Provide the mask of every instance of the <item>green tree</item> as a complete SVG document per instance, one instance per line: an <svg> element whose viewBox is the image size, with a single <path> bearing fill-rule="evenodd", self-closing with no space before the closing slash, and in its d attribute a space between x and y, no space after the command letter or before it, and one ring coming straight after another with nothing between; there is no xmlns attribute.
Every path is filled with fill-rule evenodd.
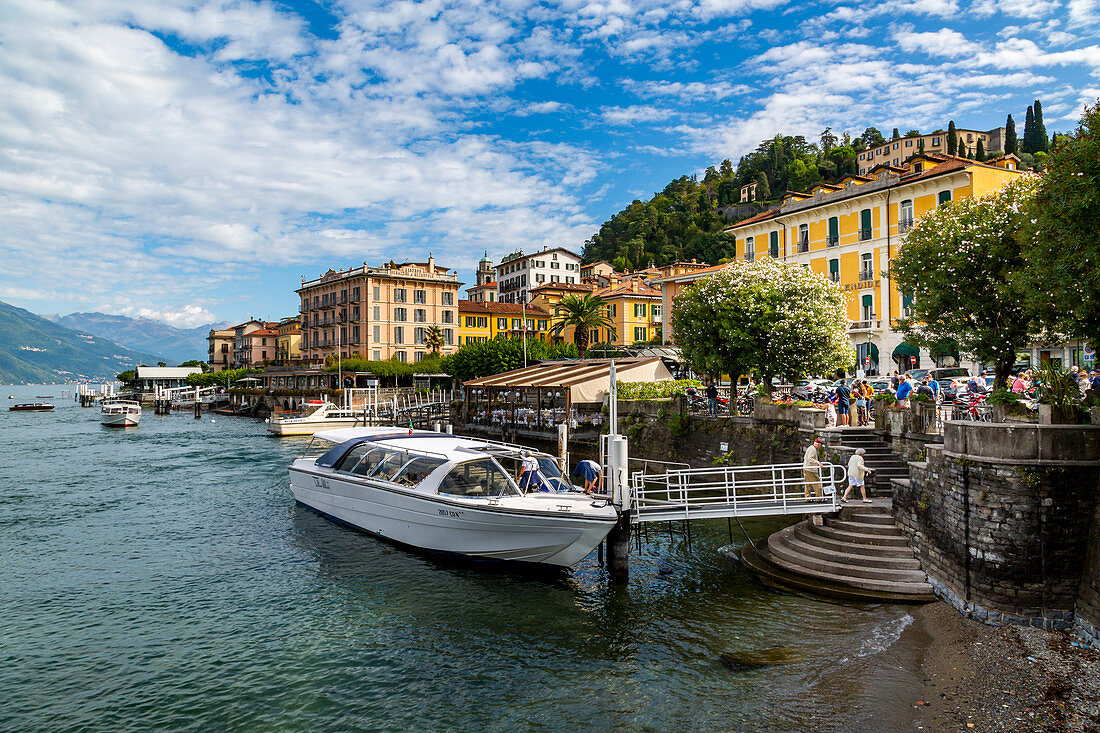
<svg viewBox="0 0 1100 733"><path fill-rule="evenodd" d="M830 151L838 145L838 137L832 132L831 127L826 127L819 137L820 149L825 156L829 155Z"/></svg>
<svg viewBox="0 0 1100 733"><path fill-rule="evenodd" d="M763 171L760 171L756 178L757 185L756 192L756 197L757 201L765 201L771 197L771 190L767 174Z"/></svg>
<svg viewBox="0 0 1100 733"><path fill-rule="evenodd" d="M909 138L920 137L920 132L916 129L910 129L905 133L904 137Z"/></svg>
<svg viewBox="0 0 1100 733"><path fill-rule="evenodd" d="M1095 348L1100 344L1100 239L1097 235L1100 230L1100 99L1097 104L1086 109L1073 136L1051 153L1029 216L1025 216L1024 254L1029 263L1027 291L1032 308L1046 329L1067 336L1085 339Z"/></svg>
<svg viewBox="0 0 1100 733"><path fill-rule="evenodd" d="M954 121L952 119L949 123L947 134L947 155L956 155L958 148L958 138Z"/></svg>
<svg viewBox="0 0 1100 733"><path fill-rule="evenodd" d="M443 358L433 371L442 371L462 380L467 380L522 368L523 364L523 343L522 339L500 336L495 339L484 342L464 344L453 354ZM549 344L530 337L527 341L527 350L528 362L555 359L575 358L578 352L573 344Z"/></svg>
<svg viewBox="0 0 1100 733"><path fill-rule="evenodd" d="M432 354L438 354L446 344L446 342L443 331L438 325L433 325L426 328L424 334L424 345L431 350Z"/></svg>
<svg viewBox="0 0 1100 733"><path fill-rule="evenodd" d="M866 147L874 147L882 145L886 142L881 133L876 127L871 126L866 128L860 137Z"/></svg>
<svg viewBox="0 0 1100 733"><path fill-rule="evenodd" d="M983 141L979 138L976 145L975 159L979 161L985 161L987 158L986 153L984 147Z"/></svg>
<svg viewBox="0 0 1100 733"><path fill-rule="evenodd" d="M1006 119L1005 130L1004 154L1018 154L1018 140L1014 121L1010 113Z"/></svg>
<svg viewBox="0 0 1100 733"><path fill-rule="evenodd" d="M1033 176L1018 178L997 192L978 198L963 198L923 215L909 233L892 267L899 291L913 294L912 316L898 323L907 342L916 345L935 346L953 342L964 353L983 363L995 365L995 390L1003 387L1019 350L1027 345L1034 321L1025 305L1026 288L1021 281L1026 264L1020 245L1019 229L1021 217L1017 212L1033 198L1038 184Z"/></svg>
<svg viewBox="0 0 1100 733"><path fill-rule="evenodd" d="M132 370L126 370L116 375L116 379L124 384L128 384L132 382L136 379L136 370L130 369Z"/></svg>
<svg viewBox="0 0 1100 733"><path fill-rule="evenodd" d="M614 330L614 324L607 315L607 305L601 297L589 293L578 296L565 296L556 306L552 334L560 336L568 326L574 326L574 341L579 355L582 359L589 344L589 331L600 328Z"/></svg>
<svg viewBox="0 0 1100 733"><path fill-rule="evenodd" d="M182 367L198 367L204 372L209 371L210 367L208 363L204 361L200 360L191 360L183 362L178 366Z"/></svg>
<svg viewBox="0 0 1100 733"><path fill-rule="evenodd" d="M968 157L967 152L967 147L964 140L963 140L962 136L959 136L957 144L957 152L956 154L960 157Z"/></svg>
<svg viewBox="0 0 1100 733"><path fill-rule="evenodd" d="M892 130L891 139L897 139L901 137L899 130L896 126Z"/></svg>
<svg viewBox="0 0 1100 733"><path fill-rule="evenodd" d="M1034 154L1037 150L1035 142L1035 125L1033 107L1028 105L1026 113L1023 139L1021 149L1023 153Z"/></svg>
<svg viewBox="0 0 1100 733"><path fill-rule="evenodd" d="M672 333L686 360L699 371L713 375L728 374L735 379L746 372L753 372L765 379L775 376L794 377L809 374L824 374L853 364L855 356L848 334L846 295L841 286L801 266L764 258L751 262L739 262L699 281L676 296L672 313Z"/></svg>
<svg viewBox="0 0 1100 733"><path fill-rule="evenodd" d="M1050 148L1049 140L1047 136L1045 125L1043 119L1043 114L1040 100L1036 99L1033 104L1034 122L1033 120L1034 130L1033 136L1035 148L1033 152L1048 152Z"/></svg>

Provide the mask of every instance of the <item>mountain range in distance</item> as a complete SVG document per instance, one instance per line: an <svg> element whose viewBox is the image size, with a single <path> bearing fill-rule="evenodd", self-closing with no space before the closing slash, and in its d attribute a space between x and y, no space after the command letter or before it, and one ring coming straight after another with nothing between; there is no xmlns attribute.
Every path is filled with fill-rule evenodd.
<svg viewBox="0 0 1100 733"><path fill-rule="evenodd" d="M206 361L208 354L208 334L211 329L220 329L232 324L225 322L208 324L192 328L180 329L150 318L103 314L98 312L82 313L75 312L64 316L47 314L43 317L63 327L105 338L129 349L150 354L159 355L159 359L168 363L179 363L196 359Z"/></svg>
<svg viewBox="0 0 1100 733"><path fill-rule="evenodd" d="M21 308L0 301L0 383L61 383L82 379L95 380L114 379L117 374L140 364L154 364L165 359L154 354L127 348L96 334L72 330Z"/></svg>

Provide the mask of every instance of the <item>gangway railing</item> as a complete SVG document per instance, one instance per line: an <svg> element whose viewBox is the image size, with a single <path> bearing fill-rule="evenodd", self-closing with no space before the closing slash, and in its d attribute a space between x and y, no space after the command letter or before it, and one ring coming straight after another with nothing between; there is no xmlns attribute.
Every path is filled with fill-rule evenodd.
<svg viewBox="0 0 1100 733"><path fill-rule="evenodd" d="M735 466L696 468L671 468L661 473L633 472L630 477L632 522L660 522L678 520L826 513L837 510L845 474L844 467L829 463L822 464L819 472L807 478L801 463L751 466ZM817 496L818 482L823 495Z"/></svg>

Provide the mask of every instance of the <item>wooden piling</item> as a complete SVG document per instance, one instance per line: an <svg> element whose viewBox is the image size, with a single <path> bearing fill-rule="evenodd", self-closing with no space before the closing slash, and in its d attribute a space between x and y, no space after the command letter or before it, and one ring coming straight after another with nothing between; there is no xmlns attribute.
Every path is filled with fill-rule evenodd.
<svg viewBox="0 0 1100 733"><path fill-rule="evenodd" d="M607 566L612 581L618 583L624 583L628 581L629 575L630 535L630 514L624 511L620 516L618 521L607 536Z"/></svg>

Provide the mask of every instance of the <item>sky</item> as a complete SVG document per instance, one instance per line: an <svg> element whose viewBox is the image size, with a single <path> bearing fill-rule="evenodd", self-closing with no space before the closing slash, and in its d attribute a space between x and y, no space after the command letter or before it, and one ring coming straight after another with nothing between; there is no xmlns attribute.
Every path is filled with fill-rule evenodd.
<svg viewBox="0 0 1100 733"><path fill-rule="evenodd" d="M603 222L636 198L646 199L673 179L740 156L777 132L817 139L825 126L857 135L872 124L888 135L891 129L993 128L1012 113L1022 137L1026 105L1041 98L1048 132L1069 130L1100 93L1100 0L888 0L876 3L757 0L502 0L495 2L164 0L0 0L0 299L38 313L92 311L153 317L181 327L258 317L274 320L297 312L296 286L328 269L434 257L471 286L477 259L549 246L581 247Z"/></svg>

